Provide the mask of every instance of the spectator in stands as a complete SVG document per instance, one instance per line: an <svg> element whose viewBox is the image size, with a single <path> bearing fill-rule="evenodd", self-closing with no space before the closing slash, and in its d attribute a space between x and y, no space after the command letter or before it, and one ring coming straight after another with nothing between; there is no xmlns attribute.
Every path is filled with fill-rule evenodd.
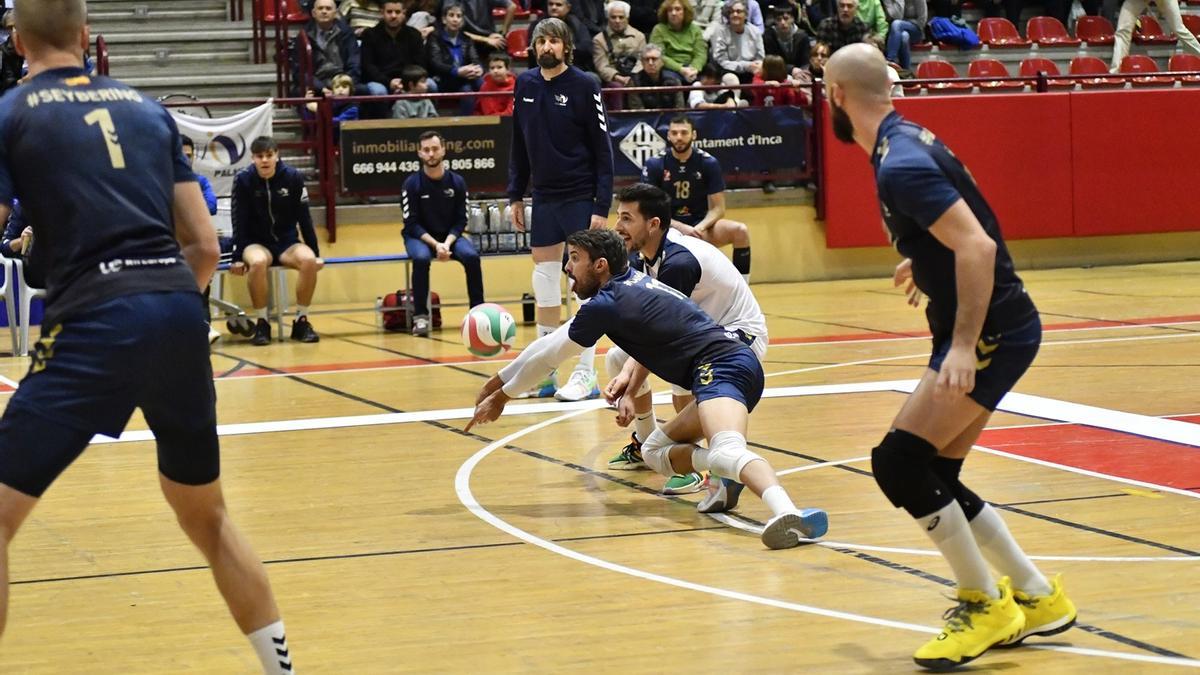
<svg viewBox="0 0 1200 675"><path fill-rule="evenodd" d="M233 263L230 270L235 275L246 275L252 304L257 321L251 343L259 347L271 342L271 329L268 320L268 270L273 265L281 265L298 271L296 318L290 335L293 340L309 343L317 342L320 338L308 321L308 309L315 290L318 272L324 264L319 255L319 248L309 209L308 195L303 174L279 161L277 144L273 138L264 136L254 140L251 146L254 164L240 171L235 177L232 191ZM318 6L327 0L317 0Z"/></svg>
<svg viewBox="0 0 1200 675"><path fill-rule="evenodd" d="M422 38L427 40L436 28L438 11L438 0L405 0L406 12L408 19L406 24L421 33Z"/></svg>
<svg viewBox="0 0 1200 675"><path fill-rule="evenodd" d="M498 92L506 92L506 95L482 96L478 98L476 113L483 115L512 115L514 104L513 93L515 86L515 78L510 69L511 61L507 54L497 52L492 54L488 60L489 71L480 90L481 93Z"/></svg>
<svg viewBox="0 0 1200 675"><path fill-rule="evenodd" d="M831 52L830 46L826 43L818 41L813 45L808 66L801 71L800 75L795 79L802 84L808 84L816 79L824 77L824 68L830 56Z"/></svg>
<svg viewBox="0 0 1200 675"><path fill-rule="evenodd" d="M425 66L424 39L416 29L406 25L407 11L404 3L400 0L386 0L383 4L383 18L375 25L362 33L361 65L364 83L372 95L396 94L402 91L401 73L407 65Z"/></svg>
<svg viewBox="0 0 1200 675"><path fill-rule="evenodd" d="M640 58L642 70L634 75L630 87L679 87L684 85L678 75L663 68L662 48L652 42L644 47ZM668 91L666 92L645 92L628 94L626 102L628 108L633 110L646 109L675 109L685 107L685 97L683 91Z"/></svg>
<svg viewBox="0 0 1200 675"><path fill-rule="evenodd" d="M15 87L20 83L25 74L25 58L15 50L15 40L7 39L0 47L0 95ZM8 30L12 30L14 19L14 13L10 10L4 15L3 24Z"/></svg>
<svg viewBox="0 0 1200 675"><path fill-rule="evenodd" d="M797 106L807 105L809 101L806 91L800 88L799 83L789 78L787 67L782 57L775 55L769 55L764 59L762 69L755 76L752 84L761 85L768 85L769 88L752 90L753 105L761 107L780 106L792 105Z"/></svg>
<svg viewBox="0 0 1200 675"><path fill-rule="evenodd" d="M511 26L518 4L513 0L451 0L461 4L463 12L463 31L474 43L481 60L494 51L506 49L506 37ZM506 9L501 28L497 31L492 13L493 8Z"/></svg>
<svg viewBox="0 0 1200 675"><path fill-rule="evenodd" d="M336 74L345 73L351 77L357 89L361 82L360 57L357 39L350 27L338 17L334 0L316 0L312 10L312 17L304 28L312 50L313 62L313 77L312 88L317 91L331 90L330 81ZM297 84L305 82L307 78L296 78ZM293 63L300 64L298 54ZM362 93L366 93L365 86Z"/></svg>
<svg viewBox="0 0 1200 675"><path fill-rule="evenodd" d="M1132 33L1138 17L1146 10L1147 0L1125 0L1121 6L1115 36L1111 65L1112 72L1118 72L1121 62L1128 53ZM1182 22L1177 0L1154 0L1162 18L1164 31L1167 35L1174 34L1183 50L1200 56L1200 45L1196 38Z"/></svg>
<svg viewBox="0 0 1200 675"><path fill-rule="evenodd" d="M334 143L338 142L340 135L340 125L342 121L356 120L360 118L360 109L351 99L336 100L332 105L332 120L334 124ZM349 76L343 73L332 77L330 95L337 97L350 97L353 90L353 82ZM312 101L305 106L309 114L316 116L318 109L318 102ZM315 97L315 92L311 89L306 91L306 97L311 98Z"/></svg>
<svg viewBox="0 0 1200 675"><path fill-rule="evenodd" d="M764 50L767 55L779 55L786 65L787 72L795 79L800 78L800 71L808 64L810 56L810 36L796 25L794 7L786 6L776 10L772 27L766 31L763 37Z"/></svg>
<svg viewBox="0 0 1200 675"><path fill-rule="evenodd" d="M602 32L607 23L606 14L606 8L603 0L574 0L573 11L583 24L589 33L589 37L593 37Z"/></svg>
<svg viewBox="0 0 1200 675"><path fill-rule="evenodd" d="M710 62L706 64L701 71L700 77L692 86L696 89L688 94L688 107L695 109L712 109L744 107L749 105L749 101L741 97L738 87L740 83L736 75L729 73L722 74L716 64ZM713 86L723 84L729 89L711 90L700 89L701 86Z"/></svg>
<svg viewBox="0 0 1200 675"><path fill-rule="evenodd" d="M858 0L857 15L871 31L876 46L883 50L888 32L889 22L881 0Z"/></svg>
<svg viewBox="0 0 1200 675"><path fill-rule="evenodd" d="M431 118L439 116L431 100L426 97L421 98L408 98L396 100L392 108L392 117L398 119ZM401 75L402 89L400 93L417 96L428 92L428 73L421 66L406 66Z"/></svg>
<svg viewBox="0 0 1200 675"><path fill-rule="evenodd" d="M748 7L745 0L731 0L725 6L726 23L715 30L711 41L710 60L715 60L724 71L735 74L742 83L749 83L761 68L763 58L765 54L762 34L759 29L747 22Z"/></svg>
<svg viewBox="0 0 1200 675"><path fill-rule="evenodd" d="M659 22L651 32L650 41L663 47L664 68L680 75L685 83L693 83L708 60L708 43L704 38L702 29L694 23L694 10L690 0L663 0L658 13Z"/></svg>
<svg viewBox="0 0 1200 675"><path fill-rule="evenodd" d="M614 0L607 5L608 22L605 30L593 37L593 52L596 71L605 87L620 87L629 86L633 75L641 70L640 54L646 45L644 33L628 25L630 5L623 0Z"/></svg>
<svg viewBox="0 0 1200 675"><path fill-rule="evenodd" d="M629 18L629 24L641 32L645 35L649 35L658 21L658 12L660 5L659 0L628 0L630 5Z"/></svg>
<svg viewBox="0 0 1200 675"><path fill-rule="evenodd" d="M456 92L474 93L482 84L483 69L472 41L462 33L463 19L462 5L449 1L443 8L442 25L426 42L427 60L438 86L438 91L445 93ZM470 115L475 106L474 96L465 96L459 99L459 111L461 115Z"/></svg>
<svg viewBox="0 0 1200 675"><path fill-rule="evenodd" d="M422 166L420 171L408 177L403 184L401 202L404 225L402 232L407 253L413 264L412 286L414 309L412 335L427 337L430 329L428 299L431 261L457 260L465 269L469 302L472 307L485 302L480 257L476 248L464 233L467 221L467 185L460 175L446 168L444 140L438 131L428 129L419 136L418 156Z"/></svg>
<svg viewBox="0 0 1200 675"><path fill-rule="evenodd" d="M711 43L717 27L728 24L727 11L730 0L700 0L695 7L696 14L695 23L703 29L705 38ZM765 31L764 15L758 0L743 0L746 5L747 13L747 23L756 26L760 32Z"/></svg>
<svg viewBox="0 0 1200 675"><path fill-rule="evenodd" d="M29 286L35 288L45 288L46 284L45 274L41 265L31 264L29 256L32 249L33 239L33 228L24 221L19 202L14 201L0 244L0 254L7 258L21 260L24 264L24 277Z"/></svg>
<svg viewBox="0 0 1200 675"><path fill-rule="evenodd" d="M339 14L354 32L356 36L360 36L366 30L376 25L382 19L382 8L377 0L343 0L339 8Z"/></svg>
<svg viewBox="0 0 1200 675"><path fill-rule="evenodd" d="M818 28L817 41L828 45L831 54L846 45L861 42L867 42L878 43L877 36L872 32L871 28L858 17L858 0L837 0L837 16L824 19Z"/></svg>
<svg viewBox="0 0 1200 675"><path fill-rule="evenodd" d="M885 54L888 61L899 65L905 70L911 70L911 46L922 41L928 17L926 0L886 0L886 9L888 16L895 17L890 26Z"/></svg>
<svg viewBox="0 0 1200 675"><path fill-rule="evenodd" d="M574 49L572 65L592 75L599 81L599 77L595 73L595 68L593 54L592 34L588 32L587 28L573 11L570 0L546 0L547 16L541 17L529 26L529 35L534 35L534 31L538 24L548 18L557 18L563 21L572 32ZM529 54L527 67L532 68L536 66L536 58L531 49Z"/></svg>

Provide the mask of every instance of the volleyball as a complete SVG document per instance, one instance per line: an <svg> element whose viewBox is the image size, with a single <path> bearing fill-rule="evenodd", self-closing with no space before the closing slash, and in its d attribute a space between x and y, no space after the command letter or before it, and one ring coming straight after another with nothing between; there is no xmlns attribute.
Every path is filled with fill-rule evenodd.
<svg viewBox="0 0 1200 675"><path fill-rule="evenodd" d="M515 341L516 327L514 319L502 306L492 303L483 303L470 309L463 321L461 329L463 343L471 354L481 357L492 357L509 350Z"/></svg>

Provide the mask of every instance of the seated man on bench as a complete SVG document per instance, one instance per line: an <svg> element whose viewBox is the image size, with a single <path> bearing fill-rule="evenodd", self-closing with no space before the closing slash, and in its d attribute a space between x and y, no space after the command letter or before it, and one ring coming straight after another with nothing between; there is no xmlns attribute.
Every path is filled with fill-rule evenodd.
<svg viewBox="0 0 1200 675"><path fill-rule="evenodd" d="M232 191L233 264L229 270L236 275L246 274L256 322L252 343L257 346L270 344L271 330L268 320L268 270L273 265L281 265L298 271L296 318L292 326L291 339L312 344L320 339L308 320L307 313L315 290L317 273L323 265L309 209L309 202L303 174L279 161L277 144L272 137L263 136L254 140L251 147L254 164L240 171L235 178Z"/></svg>
<svg viewBox="0 0 1200 675"><path fill-rule="evenodd" d="M431 261L435 258L440 261L453 259L459 261L465 269L469 302L471 307L485 302L479 253L468 237L462 236L467 220L467 189L463 177L445 167L445 145L442 136L436 130L427 130L419 136L418 154L422 167L420 171L408 177L403 184L401 202L404 224L403 235L407 253L413 264L413 301L414 305L412 335L428 336L430 328L428 300Z"/></svg>

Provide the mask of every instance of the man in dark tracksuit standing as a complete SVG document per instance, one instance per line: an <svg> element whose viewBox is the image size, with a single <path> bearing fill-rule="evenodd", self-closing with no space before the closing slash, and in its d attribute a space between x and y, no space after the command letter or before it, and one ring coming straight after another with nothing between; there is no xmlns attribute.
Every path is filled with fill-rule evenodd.
<svg viewBox="0 0 1200 675"><path fill-rule="evenodd" d="M572 30L561 19L551 18L538 22L531 39L538 66L519 75L514 90L513 136L508 193L514 227L525 232L524 194L532 181L532 222L528 224L534 265L532 282L537 308L538 337L553 333L559 325L561 308L560 278L565 239L575 231L605 227L612 200L613 160L605 112L598 83L587 74L570 64L574 51ZM554 372L528 394L571 401L598 396L593 347L584 351L567 383L557 390Z"/></svg>
<svg viewBox="0 0 1200 675"><path fill-rule="evenodd" d="M271 339L270 325L267 319L268 287L267 272L272 265L281 265L298 271L296 318L291 331L291 339L303 342L317 342L319 337L308 321L307 313L315 290L317 273L323 265L309 209L309 202L303 174L279 162L277 144L272 138L263 136L252 142L251 150L255 164L240 171L234 179L231 209L233 233L232 272L236 275L247 274L249 290L257 322L251 344L259 346L268 344Z"/></svg>

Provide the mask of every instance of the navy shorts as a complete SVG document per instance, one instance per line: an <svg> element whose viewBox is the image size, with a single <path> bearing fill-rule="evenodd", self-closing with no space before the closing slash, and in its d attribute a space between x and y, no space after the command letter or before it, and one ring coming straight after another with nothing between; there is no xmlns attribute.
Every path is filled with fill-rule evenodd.
<svg viewBox="0 0 1200 675"><path fill-rule="evenodd" d="M301 243L298 238L286 238L279 241L255 242L251 245L258 245L266 248L272 257L271 266L277 266L282 264L280 258L284 252L297 244Z"/></svg>
<svg viewBox="0 0 1200 675"><path fill-rule="evenodd" d="M105 301L54 326L45 326L32 355L32 364L0 420L0 482L36 498L80 455L96 433L116 438L123 431L135 407L140 407L156 439L159 470L170 480L189 485L203 485L219 478L219 452L216 432L215 397L204 313L195 292L159 292L128 295Z"/></svg>
<svg viewBox="0 0 1200 675"><path fill-rule="evenodd" d="M1042 333L1040 318L1035 316L1032 320L1019 328L1002 333L981 336L976 348L977 367L974 389L967 396L990 411L994 411L999 402L1016 384L1034 360L1039 349ZM938 372L952 344L952 335L935 337L933 350L928 367Z"/></svg>
<svg viewBox="0 0 1200 675"><path fill-rule="evenodd" d="M764 374L761 363L755 353L750 348L735 351L698 365L694 371L691 390L698 403L711 399L726 397L741 401L749 411L753 411L760 399L764 388Z"/></svg>
<svg viewBox="0 0 1200 675"><path fill-rule="evenodd" d="M565 242L568 236L577 231L589 229L593 210L593 201L583 200L564 202L545 202L535 198L532 205L530 229L530 247L552 246Z"/></svg>

